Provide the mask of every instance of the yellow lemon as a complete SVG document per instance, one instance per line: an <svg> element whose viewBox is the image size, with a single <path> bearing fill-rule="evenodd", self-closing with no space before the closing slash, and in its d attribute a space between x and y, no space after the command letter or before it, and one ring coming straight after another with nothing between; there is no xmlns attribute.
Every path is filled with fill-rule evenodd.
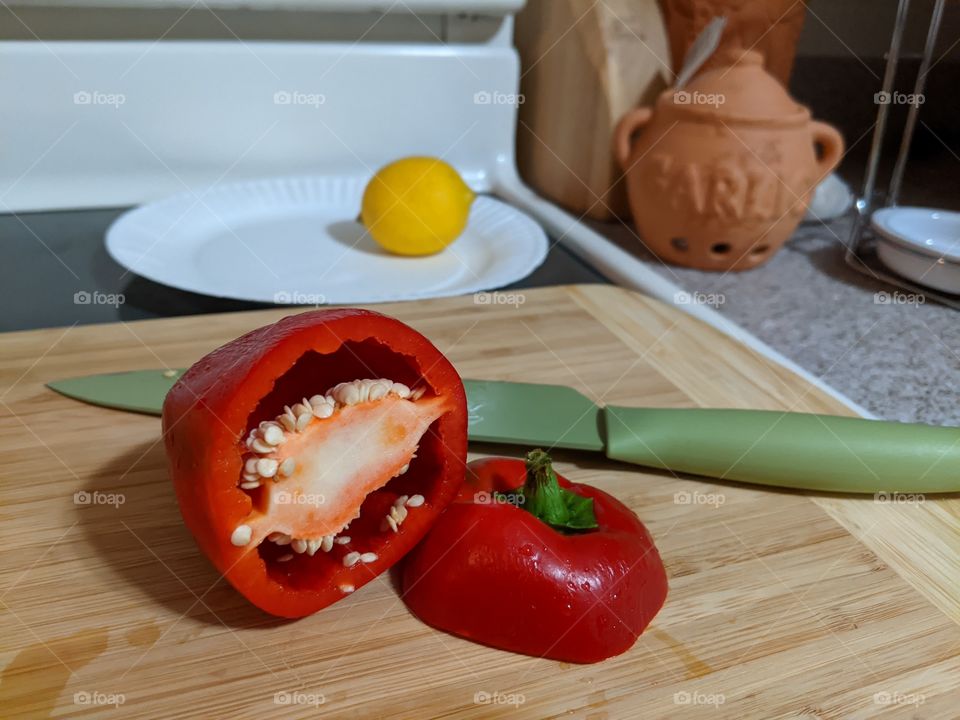
<svg viewBox="0 0 960 720"><path fill-rule="evenodd" d="M471 205L475 196L454 168L440 159L427 157L407 157L386 165L376 173L365 188L361 206L361 220L369 233L380 246L392 253L413 256L433 254L445 248L459 236L466 226Z"/></svg>

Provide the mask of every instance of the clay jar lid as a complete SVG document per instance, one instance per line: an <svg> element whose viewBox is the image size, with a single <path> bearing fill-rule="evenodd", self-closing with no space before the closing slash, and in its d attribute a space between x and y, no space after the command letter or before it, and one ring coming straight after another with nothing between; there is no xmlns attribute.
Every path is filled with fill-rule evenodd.
<svg viewBox="0 0 960 720"><path fill-rule="evenodd" d="M756 51L731 48L723 52L721 59L723 66L703 71L680 90L668 89L658 98L657 109L666 118L676 120L687 119L784 126L805 123L811 118L808 109L796 102L779 82L765 70L762 55Z"/></svg>

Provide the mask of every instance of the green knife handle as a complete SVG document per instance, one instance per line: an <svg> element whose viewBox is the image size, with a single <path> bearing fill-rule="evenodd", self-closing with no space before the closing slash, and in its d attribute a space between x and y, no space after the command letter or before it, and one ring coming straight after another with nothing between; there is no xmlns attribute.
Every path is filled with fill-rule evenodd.
<svg viewBox="0 0 960 720"><path fill-rule="evenodd" d="M931 493L960 491L960 428L878 421L857 418L758 410L664 409L606 407L605 414L608 458L681 472L764 485L849 493Z"/></svg>

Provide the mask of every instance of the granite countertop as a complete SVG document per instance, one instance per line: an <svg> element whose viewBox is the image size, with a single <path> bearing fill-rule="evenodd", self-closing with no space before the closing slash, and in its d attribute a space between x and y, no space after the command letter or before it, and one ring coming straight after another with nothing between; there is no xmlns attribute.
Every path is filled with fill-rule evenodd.
<svg viewBox="0 0 960 720"><path fill-rule="evenodd" d="M846 265L843 245L850 232L850 217L827 223L804 223L782 249L764 266L741 273L712 273L665 265L644 248L629 225L592 223L594 228L621 246L640 256L652 269L689 292L717 300L716 310L882 419L960 425L960 313L864 275Z"/></svg>
<svg viewBox="0 0 960 720"><path fill-rule="evenodd" d="M840 240L847 238L848 221L842 220L827 225L805 224L767 265L742 273L708 273L664 265L644 249L628 225L592 223L597 231L638 255L657 272L686 290L715 296L718 311L881 418L960 425L960 410L955 402L960 382L960 314L935 303L879 302L877 292L890 298L896 289L856 272L845 265ZM5 309L0 318L0 331L252 309L263 305L207 297L168 288L127 273L108 257L103 247L103 232L121 210L93 210L0 216L0 231L6 253L0 295ZM606 281L601 275L560 246L553 247L544 265L513 288ZM74 303L75 292L124 293L124 303L117 306Z"/></svg>

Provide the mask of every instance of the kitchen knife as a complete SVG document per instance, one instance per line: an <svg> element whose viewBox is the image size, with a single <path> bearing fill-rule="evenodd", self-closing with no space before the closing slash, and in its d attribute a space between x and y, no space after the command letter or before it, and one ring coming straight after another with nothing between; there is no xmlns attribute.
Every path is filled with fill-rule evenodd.
<svg viewBox="0 0 960 720"><path fill-rule="evenodd" d="M846 493L931 493L960 491L960 428L889 422L846 417L786 412L732 409L600 407L571 387L488 380L464 380L468 403L470 440L601 452L612 459L673 471L764 485ZM68 397L105 407L150 414L160 414L164 396L184 371L147 370L72 378L48 383L48 387Z"/></svg>

